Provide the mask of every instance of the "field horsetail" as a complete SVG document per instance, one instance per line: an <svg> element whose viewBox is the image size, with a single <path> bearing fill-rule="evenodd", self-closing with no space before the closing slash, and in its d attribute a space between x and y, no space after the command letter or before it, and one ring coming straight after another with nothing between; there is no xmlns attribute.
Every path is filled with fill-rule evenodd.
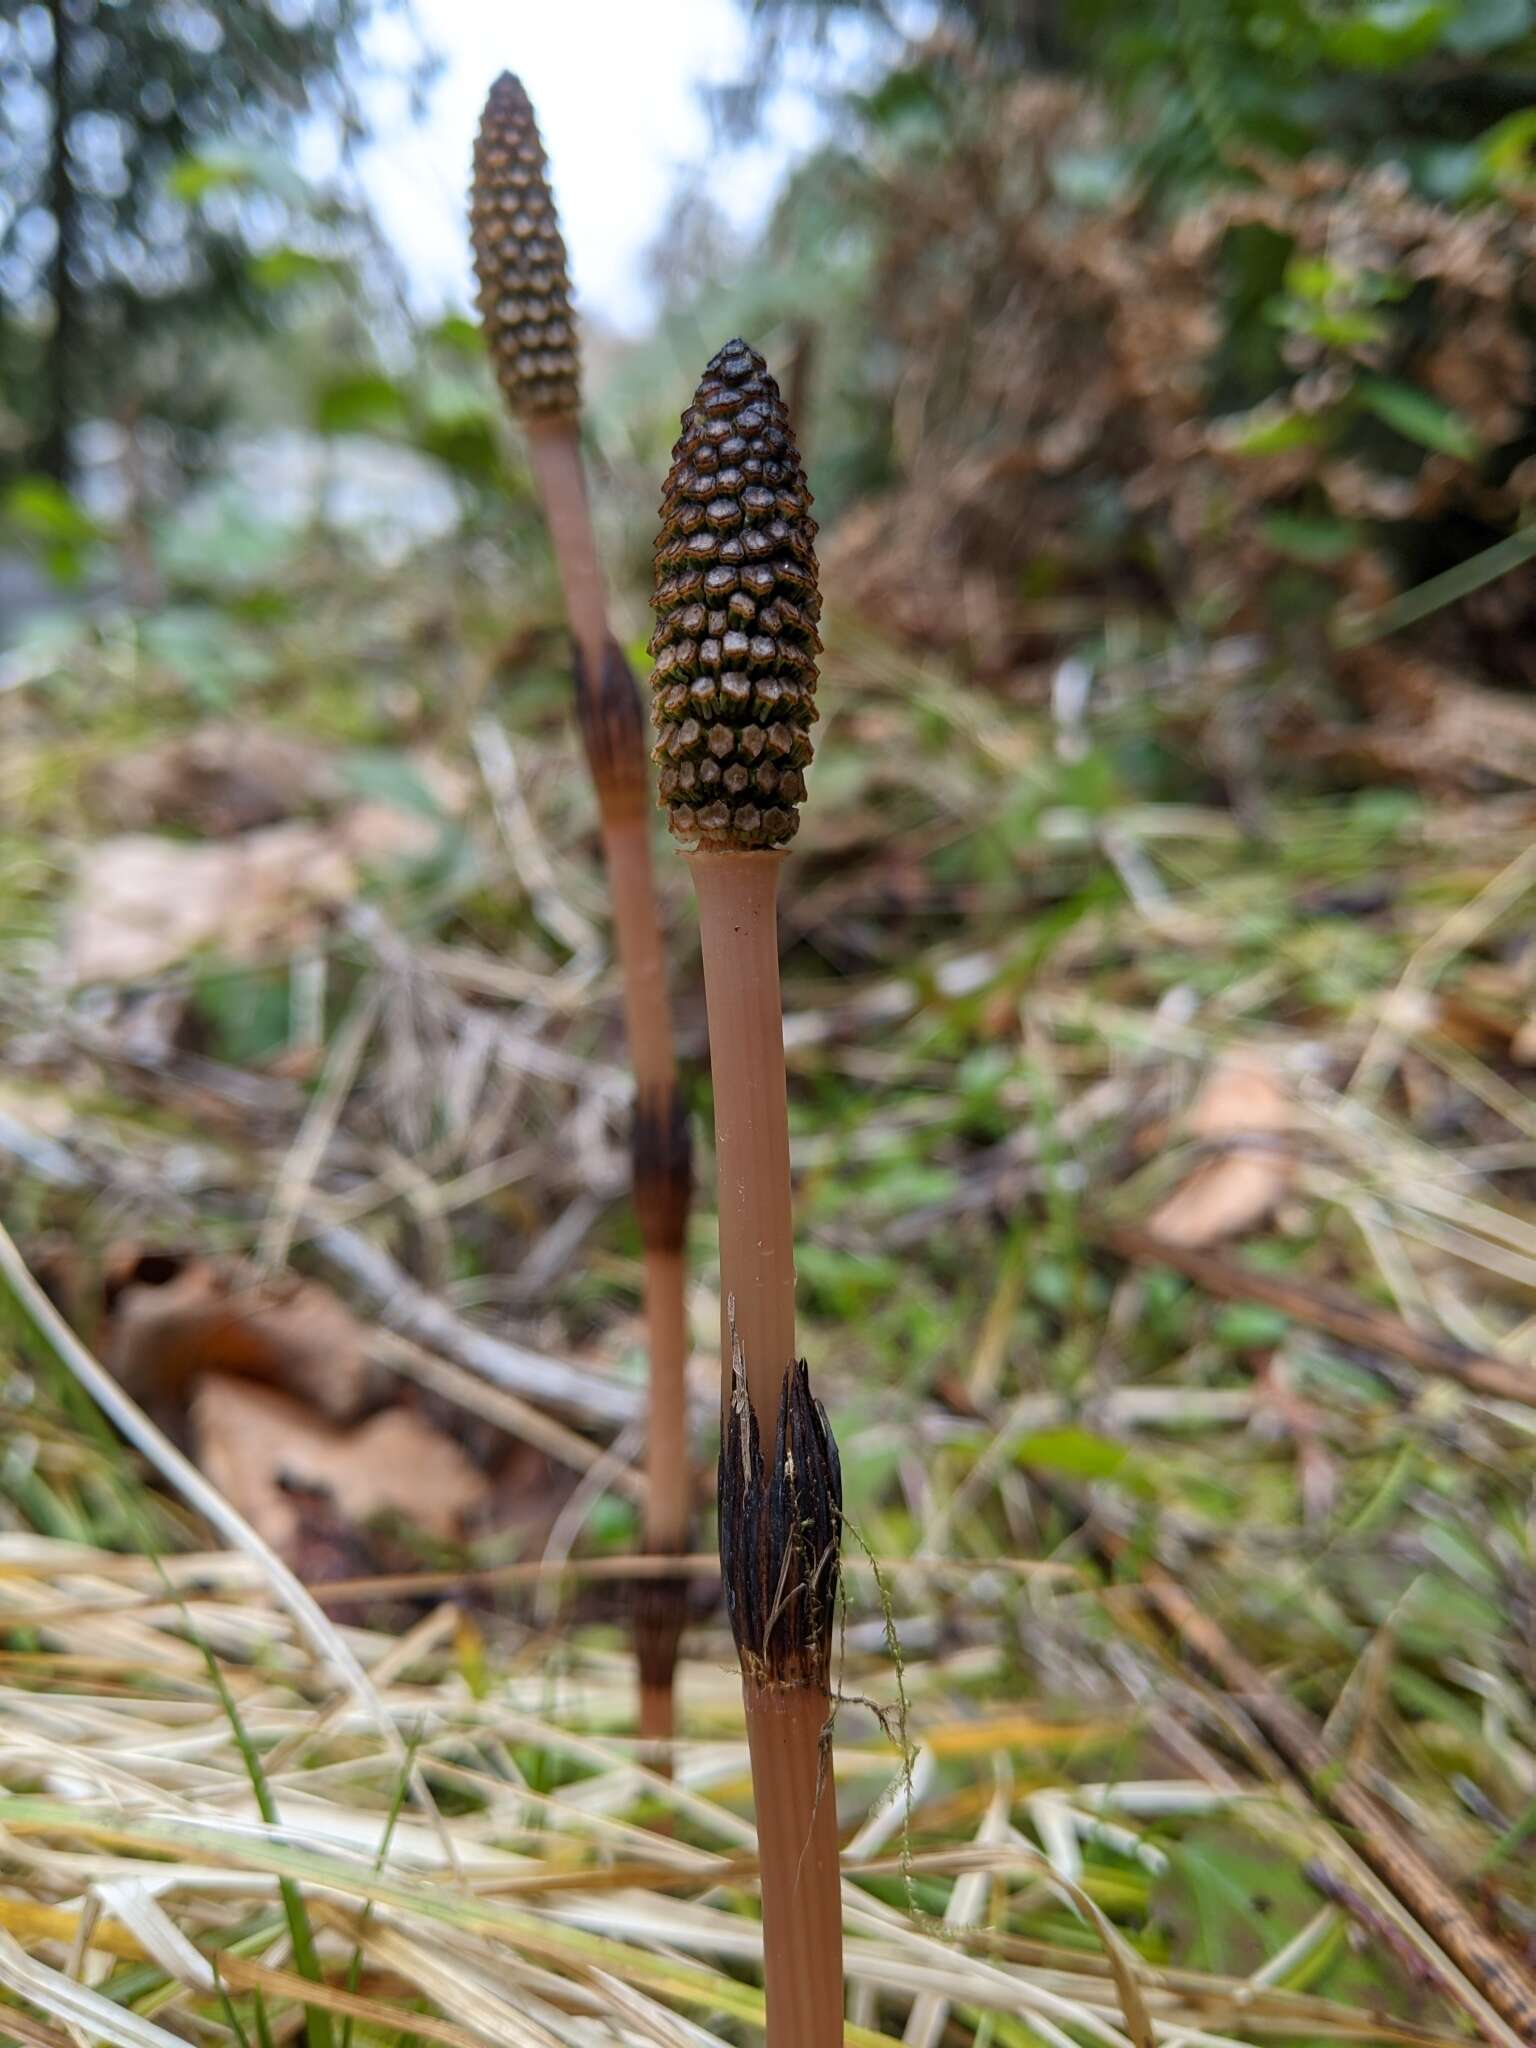
<svg viewBox="0 0 1536 2048"><path fill-rule="evenodd" d="M777 897L784 847L796 832L812 751L820 609L812 502L784 404L762 357L737 339L712 358L683 421L664 490L655 559L652 707L661 802L688 857L699 905L716 1123L722 1316L722 1439L719 1492L721 1569L742 1675L761 1860L769 2048L833 2048L843 2040L842 1928L836 1806L830 1763L831 1669L843 1497L836 1445L796 1346L788 1120L778 956Z"/></svg>
<svg viewBox="0 0 1536 2048"><path fill-rule="evenodd" d="M504 73L490 90L475 148L470 216L483 328L498 383L524 431L560 576L574 645L576 713L598 801L636 1094L633 1140L633 1198L643 1246L650 1373L644 1538L649 1555L671 1557L688 1550L691 1502L685 1388L688 1341L684 1247L692 1184L689 1131L680 1096L649 839L649 789L642 706L635 680L609 628L606 596L588 503L581 451L579 355L565 252L533 108L519 80ZM637 1581L634 1611L642 1736L663 1744L673 1737L675 1668L686 1611L686 1582L675 1575Z"/></svg>

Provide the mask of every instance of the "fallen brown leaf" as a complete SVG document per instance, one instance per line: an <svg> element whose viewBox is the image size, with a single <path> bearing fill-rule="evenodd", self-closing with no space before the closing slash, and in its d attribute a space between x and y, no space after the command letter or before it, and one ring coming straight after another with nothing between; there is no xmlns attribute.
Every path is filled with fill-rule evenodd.
<svg viewBox="0 0 1536 2048"><path fill-rule="evenodd" d="M192 1406L195 1455L202 1470L265 1539L286 1556L295 1555L305 1532L306 1514L322 1501L349 1525L361 1526L382 1515L394 1516L438 1540L453 1542L488 1495L487 1481L456 1443L409 1409L391 1408L354 1427L340 1427L279 1389L214 1374L199 1381Z"/></svg>
<svg viewBox="0 0 1536 2048"><path fill-rule="evenodd" d="M313 826L290 822L211 845L191 845L147 835L124 835L87 848L82 855L67 947L67 973L72 984L143 981L157 976L207 946L228 960L250 959L277 947L286 951L318 936L324 912L351 898L357 887L356 864L332 834Z"/></svg>
<svg viewBox="0 0 1536 2048"><path fill-rule="evenodd" d="M1245 1054L1218 1067L1203 1086L1184 1123L1186 1135L1222 1145L1221 1153L1199 1164L1148 1219L1147 1229L1168 1243L1192 1247L1208 1245L1247 1230L1270 1213L1290 1186L1296 1166L1285 1141L1295 1122L1290 1101L1265 1063L1254 1054ZM1265 1141L1245 1146L1241 1140L1250 1137Z"/></svg>
<svg viewBox="0 0 1536 2048"><path fill-rule="evenodd" d="M321 1284L286 1275L266 1279L237 1262L136 1249L115 1255L106 1278L107 1315L102 1340L103 1360L134 1397L158 1409L184 1406L190 1382L205 1374L260 1381L288 1390L334 1422L351 1420L367 1405L378 1381L367 1357L364 1330L345 1304Z"/></svg>

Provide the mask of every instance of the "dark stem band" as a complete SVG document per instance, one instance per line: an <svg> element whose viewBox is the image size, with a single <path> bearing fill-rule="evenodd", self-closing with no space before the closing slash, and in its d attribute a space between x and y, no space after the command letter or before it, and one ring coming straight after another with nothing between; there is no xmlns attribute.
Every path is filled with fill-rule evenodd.
<svg viewBox="0 0 1536 2048"><path fill-rule="evenodd" d="M594 677L577 643L573 643L572 655L577 721L592 777L601 802L631 802L643 806L648 796L644 713L636 680L618 644L610 639L605 648L600 672Z"/></svg>
<svg viewBox="0 0 1536 2048"><path fill-rule="evenodd" d="M643 1689L670 1690L673 1684L680 1643L689 1619L690 1587L682 1576L661 1574L637 1579L632 1587L632 1624L639 1680Z"/></svg>
<svg viewBox="0 0 1536 2048"><path fill-rule="evenodd" d="M632 1135L632 1163L635 1212L642 1240L648 1249L675 1252L683 1250L693 1183L691 1131L687 1111L675 1086L640 1089L636 1099Z"/></svg>

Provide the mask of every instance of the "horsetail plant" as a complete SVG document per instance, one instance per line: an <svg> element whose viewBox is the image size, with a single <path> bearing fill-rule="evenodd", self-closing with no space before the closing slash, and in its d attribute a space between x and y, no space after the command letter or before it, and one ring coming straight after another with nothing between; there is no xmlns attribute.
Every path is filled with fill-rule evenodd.
<svg viewBox="0 0 1536 2048"><path fill-rule="evenodd" d="M690 1134L679 1091L648 831L648 783L641 696L611 631L581 458L579 359L566 257L533 108L519 80L504 72L490 89L475 147L470 213L482 321L492 363L508 406L523 427L562 585L573 641L576 713L598 801L621 972L627 1037L636 1080L633 1152L634 1202L643 1244L650 1371L644 1539L651 1556L678 1556L688 1549L691 1492L686 1425L685 1368L688 1348L684 1248L691 1184ZM674 1680L688 1592L681 1576L638 1581L634 1612L642 1737L664 1743L675 1733Z"/></svg>
<svg viewBox="0 0 1536 2048"><path fill-rule="evenodd" d="M660 797L674 835L687 847L699 908L716 1122L722 1315L722 1440L719 1483L720 1548L726 1603L740 1659L760 1849L769 2048L832 2048L843 2040L842 1929L836 1807L830 1767L830 1666L838 1583L842 1485L835 1441L796 1349L788 1123L777 939L777 895L784 848L797 829L815 709L820 604L810 495L783 401L762 357L736 339L711 359L674 447L655 551L652 705Z"/></svg>

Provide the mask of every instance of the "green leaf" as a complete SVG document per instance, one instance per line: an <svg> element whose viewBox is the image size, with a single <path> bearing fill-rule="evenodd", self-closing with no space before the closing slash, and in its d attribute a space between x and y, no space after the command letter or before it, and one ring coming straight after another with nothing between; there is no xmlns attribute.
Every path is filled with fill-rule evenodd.
<svg viewBox="0 0 1536 2048"><path fill-rule="evenodd" d="M1308 514L1281 510L1265 514L1258 523L1264 539L1276 552L1312 566L1329 566L1346 558L1360 543L1361 529L1357 523L1324 514Z"/></svg>
<svg viewBox="0 0 1536 2048"><path fill-rule="evenodd" d="M173 605L144 620L139 632L143 652L175 673L199 701L213 709L227 709L240 689L266 681L273 671L273 659L213 607Z"/></svg>
<svg viewBox="0 0 1536 2048"><path fill-rule="evenodd" d="M1316 1911L1316 1899L1295 1863L1266 1851L1232 1822L1224 1819L1197 1823L1178 1841L1165 1845L1170 1865L1155 1894L1159 1919L1171 1925L1178 1961L1217 1972L1245 1973L1281 1949Z"/></svg>
<svg viewBox="0 0 1536 2048"><path fill-rule="evenodd" d="M889 1298L900 1281L901 1269L891 1260L875 1256L865 1256L809 1242L797 1251L796 1264L800 1282L823 1311L847 1319L865 1316Z"/></svg>
<svg viewBox="0 0 1536 2048"><path fill-rule="evenodd" d="M1361 379L1356 387L1365 406L1383 422L1405 438L1431 450L1465 460L1474 459L1481 449L1475 432L1458 413L1415 386L1380 378Z"/></svg>
<svg viewBox="0 0 1536 2048"><path fill-rule="evenodd" d="M323 281L337 282L345 280L350 275L348 265L300 249L284 246L263 253L252 260L250 267L251 280L262 290L279 291Z"/></svg>
<svg viewBox="0 0 1536 2048"><path fill-rule="evenodd" d="M1154 1490L1144 1466L1126 1446L1072 1424L1028 1434L1014 1445L1014 1460L1020 1465L1053 1472L1086 1481L1112 1481L1136 1493L1149 1496Z"/></svg>
<svg viewBox="0 0 1536 2048"><path fill-rule="evenodd" d="M870 94L852 96L852 104L871 126L887 130L937 122L945 112L945 100L932 69L924 65L891 72Z"/></svg>
<svg viewBox="0 0 1536 2048"><path fill-rule="evenodd" d="M1492 183L1528 177L1531 172L1533 155L1536 151L1536 108L1527 108L1511 115L1491 128L1481 137L1477 146L1478 164L1485 178Z"/></svg>
<svg viewBox="0 0 1536 2048"><path fill-rule="evenodd" d="M1441 0L1369 0L1369 4L1352 6L1347 15L1322 24L1322 49L1326 60L1347 69L1387 71L1410 65L1434 49L1453 10Z"/></svg>
<svg viewBox="0 0 1536 2048"><path fill-rule="evenodd" d="M192 1001L197 1020L207 1035L208 1045L217 1057L240 1066L254 1066L275 1056L288 1044L292 1028L291 991L286 971L227 970L210 966L195 977Z"/></svg>
<svg viewBox="0 0 1536 2048"><path fill-rule="evenodd" d="M1237 1304L1221 1309L1213 1320L1213 1335L1220 1344L1235 1351L1245 1352L1272 1349L1284 1341L1291 1328L1290 1320L1279 1311L1257 1304Z"/></svg>
<svg viewBox="0 0 1536 2048"><path fill-rule="evenodd" d="M359 369L334 378L319 392L315 405L315 425L323 433L400 434L409 431L409 410L406 393L399 383L378 371Z"/></svg>
<svg viewBox="0 0 1536 2048"><path fill-rule="evenodd" d="M342 781L359 795L438 822L444 820L443 806L422 775L418 764L403 752L380 748L352 750L340 764Z"/></svg>
<svg viewBox="0 0 1536 2048"><path fill-rule="evenodd" d="M5 506L7 517L24 535L34 540L82 545L102 538L102 530L70 494L50 478L29 475L18 480L6 495Z"/></svg>
<svg viewBox="0 0 1536 2048"><path fill-rule="evenodd" d="M54 481L37 475L20 478L2 500L6 519L17 537L36 553L50 579L62 587L78 584L85 575L90 547L107 536L74 499Z"/></svg>
<svg viewBox="0 0 1536 2048"><path fill-rule="evenodd" d="M277 152L229 147L179 158L166 174L165 189L171 197L190 206L213 194L228 191L265 191L290 203L302 203L309 195L309 187L290 161Z"/></svg>
<svg viewBox="0 0 1536 2048"><path fill-rule="evenodd" d="M1266 310L1268 318L1288 331L1305 334L1325 345L1345 349L1360 349L1384 339L1389 330L1386 321L1380 312L1366 307L1334 303L1311 303L1282 297L1271 301Z"/></svg>
<svg viewBox="0 0 1536 2048"><path fill-rule="evenodd" d="M1283 402L1268 401L1244 414L1230 415L1214 423L1211 437L1229 452L1245 455L1266 456L1320 443L1329 437L1333 423L1330 413L1301 413L1290 410Z"/></svg>
<svg viewBox="0 0 1536 2048"><path fill-rule="evenodd" d="M242 188L256 182L248 164L237 156L209 156L184 157L172 167L166 178L166 188L170 196L188 204L194 204L214 192Z"/></svg>
<svg viewBox="0 0 1536 2048"><path fill-rule="evenodd" d="M472 358L482 358L485 352L484 336L479 324L460 313L445 316L428 329L426 337L428 341Z"/></svg>

